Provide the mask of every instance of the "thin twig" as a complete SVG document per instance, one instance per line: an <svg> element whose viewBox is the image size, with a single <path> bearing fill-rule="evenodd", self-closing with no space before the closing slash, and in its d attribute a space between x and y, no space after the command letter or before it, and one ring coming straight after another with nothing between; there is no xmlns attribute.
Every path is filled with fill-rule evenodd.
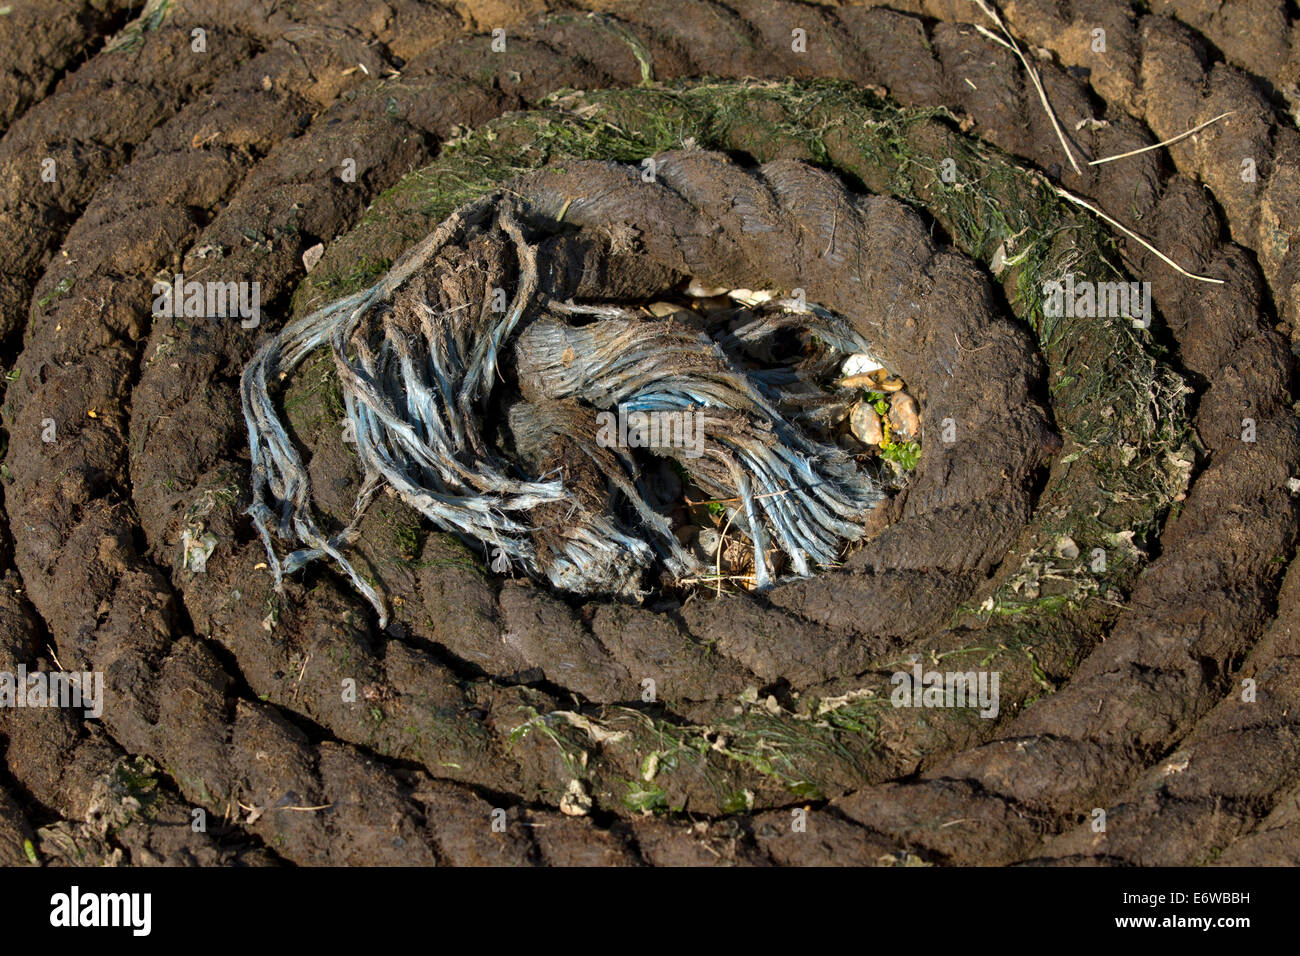
<svg viewBox="0 0 1300 956"><path fill-rule="evenodd" d="M1173 144L1194 134L1220 120L1234 114L1236 110L1232 110L1223 113L1192 128L1182 133L1158 143L1116 155L1089 161L1089 166L1095 166L1126 158Z"/></svg>
<svg viewBox="0 0 1300 956"><path fill-rule="evenodd" d="M1020 49L1014 38L996 11L984 0L973 0L986 15L990 17L1006 36L1007 44L1021 61L1035 88L1044 109L1075 173L1082 174L1082 170L1076 161L1067 139L1049 102L1037 70ZM983 30L984 35L991 35L987 30Z"/></svg>
<svg viewBox="0 0 1300 956"><path fill-rule="evenodd" d="M1109 224L1120 230L1177 271L1187 277L1200 281L1224 285L1224 280L1192 273L1182 267L1142 237L1083 199L1052 183L1057 194L1071 202L1088 210Z"/></svg>
<svg viewBox="0 0 1300 956"><path fill-rule="evenodd" d="M709 575L680 578L675 583L682 586L720 582L739 581L751 587L756 585L756 577L752 574L740 574L738 575Z"/></svg>
<svg viewBox="0 0 1300 956"><path fill-rule="evenodd" d="M1014 52L1014 47L1008 42L980 24L974 24L976 30L987 38Z"/></svg>
<svg viewBox="0 0 1300 956"><path fill-rule="evenodd" d="M729 498L694 501L685 496L683 497L688 506L737 503L744 501L743 497L733 497ZM778 491L756 495L752 496L754 500L766 499L766 498L782 496L790 493L795 489L783 489ZM816 487L823 483L817 483L809 487Z"/></svg>
<svg viewBox="0 0 1300 956"><path fill-rule="evenodd" d="M715 570L718 578L716 592L716 597L720 598L722 583L721 561L727 533L735 516L739 513L739 509L733 509L729 515L720 535L717 548Z"/></svg>

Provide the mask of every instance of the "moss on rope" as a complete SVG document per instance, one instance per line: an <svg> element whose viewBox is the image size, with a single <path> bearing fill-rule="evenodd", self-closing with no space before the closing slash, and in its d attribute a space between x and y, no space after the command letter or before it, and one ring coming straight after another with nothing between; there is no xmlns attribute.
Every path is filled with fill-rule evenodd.
<svg viewBox="0 0 1300 956"><path fill-rule="evenodd" d="M929 659L954 656L1002 671L1003 715L1051 692L1111 620L1142 564L1141 548L1190 476L1189 425L1183 404L1185 383L1164 363L1150 334L1122 318L1050 317L1042 311L1042 286L1069 273L1093 281L1122 280L1112 242L1097 222L1060 199L1043 177L961 131L946 110L903 110L847 84L827 81L791 83L711 81L623 90L557 93L537 110L506 115L447 144L441 156L382 195L355 229L334 243L294 297L298 315L373 283L401 253L455 209L521 172L574 160L599 159L637 163L656 152L693 145L762 161L794 157L834 169L854 185L907 202L943 230L956 247L987 267L1000 255L1009 265L999 276L1010 310L1034 332L1047 365L1053 413L1066 441L1028 528L995 582L924 648ZM695 811L730 812L773 801L772 787L804 797L836 793L867 780L886 779L904 759L978 740L995 722L970 721L971 714L927 711L923 717L889 708L887 676L900 662L883 661L862 692L826 711L815 699L802 700L799 715L744 701L740 714L710 727L683 725L631 712L609 712L608 759L583 763L592 792L627 793L623 806L672 810L672 774L705 775L717 805ZM1079 557L1059 557L1065 538L1078 547ZM1093 558L1094 548L1104 551L1104 570Z"/></svg>

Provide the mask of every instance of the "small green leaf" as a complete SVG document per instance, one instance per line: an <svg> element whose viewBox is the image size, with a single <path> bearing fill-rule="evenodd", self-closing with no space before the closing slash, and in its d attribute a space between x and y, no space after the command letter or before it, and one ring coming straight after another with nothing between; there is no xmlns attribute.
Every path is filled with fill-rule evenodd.
<svg viewBox="0 0 1300 956"><path fill-rule="evenodd" d="M907 442L892 442L887 444L882 444L881 456L886 459L897 463L905 470L910 471L915 469L920 457L920 446L918 442L909 441Z"/></svg>

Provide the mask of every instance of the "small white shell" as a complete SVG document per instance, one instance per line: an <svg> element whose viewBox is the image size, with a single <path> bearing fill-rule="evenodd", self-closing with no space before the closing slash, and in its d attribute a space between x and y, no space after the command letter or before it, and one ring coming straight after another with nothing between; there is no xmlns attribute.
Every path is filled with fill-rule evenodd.
<svg viewBox="0 0 1300 956"><path fill-rule="evenodd" d="M861 352L850 356L845 360L841 371L843 377L862 375L884 368L883 364L868 352Z"/></svg>
<svg viewBox="0 0 1300 956"><path fill-rule="evenodd" d="M743 288L725 292L732 300L751 307L771 300L776 297L776 293L766 290L757 291Z"/></svg>
<svg viewBox="0 0 1300 956"><path fill-rule="evenodd" d="M696 298L709 298L727 293L727 289L720 287L714 287L705 285L698 279L692 277L686 289L686 295Z"/></svg>

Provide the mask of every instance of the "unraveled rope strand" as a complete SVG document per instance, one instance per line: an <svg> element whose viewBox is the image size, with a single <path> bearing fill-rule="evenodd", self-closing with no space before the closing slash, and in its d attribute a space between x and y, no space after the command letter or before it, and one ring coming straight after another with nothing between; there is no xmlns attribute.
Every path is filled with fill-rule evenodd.
<svg viewBox="0 0 1300 956"><path fill-rule="evenodd" d="M637 315L622 307L554 301L541 290L537 247L526 240L514 202L497 191L457 211L372 288L335 302L288 326L260 349L243 375L241 391L249 434L253 479L252 521L262 537L278 588L284 575L328 555L387 622L385 598L345 557L372 496L385 484L438 527L475 542L561 588L579 593L638 594L642 572L659 559L675 578L702 571L700 561L678 542L667 519L652 504L635 455L597 441L594 411L616 409L695 414L704 432L702 456L659 447L653 453L671 457L710 495L740 501L734 525L752 541L756 585L770 585L769 534L800 576L836 561L844 543L862 535L860 520L883 495L840 449L814 441L789 419L836 400L791 370L753 370L739 352L792 325L806 328L832 347L858 351L866 346L838 316L790 301L769 303L765 314L715 341L699 329ZM276 410L269 388L320 346L331 349L365 476L350 518L342 529L327 535L315 521L308 474ZM514 255L518 274L514 297L504 312L492 311L488 301L432 302L420 275L454 243L486 237ZM511 459L486 437L498 364L510 343L524 401L513 407L509 425L554 456L554 468ZM299 545L281 561L272 537Z"/></svg>

